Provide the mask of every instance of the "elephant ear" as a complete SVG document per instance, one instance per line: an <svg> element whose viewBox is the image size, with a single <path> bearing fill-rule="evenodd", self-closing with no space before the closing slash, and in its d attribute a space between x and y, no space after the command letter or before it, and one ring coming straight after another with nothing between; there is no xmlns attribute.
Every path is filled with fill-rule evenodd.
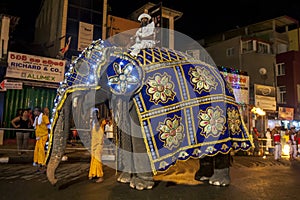
<svg viewBox="0 0 300 200"><path fill-rule="evenodd" d="M118 96L124 96L131 97L132 95L136 93L142 88L144 80L144 71L137 61L134 60L123 54L113 55L112 53L112 59L111 57L112 62L108 65L106 73L107 73L107 76L108 84L112 93Z"/></svg>

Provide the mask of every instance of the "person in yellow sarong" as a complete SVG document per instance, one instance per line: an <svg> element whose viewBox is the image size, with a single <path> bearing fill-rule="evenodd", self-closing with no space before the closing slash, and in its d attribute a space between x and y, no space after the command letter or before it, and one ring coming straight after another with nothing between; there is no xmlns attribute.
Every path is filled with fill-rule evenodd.
<svg viewBox="0 0 300 200"><path fill-rule="evenodd" d="M103 182L103 170L102 159L101 161L103 147L104 139L104 127L106 123L105 119L100 119L99 116L99 110L95 109L92 114L92 118L91 125L92 129L91 134L91 156L90 167L88 176L90 180L97 178L96 183L100 183Z"/></svg>
<svg viewBox="0 0 300 200"><path fill-rule="evenodd" d="M48 137L48 130L50 127L50 122L48 116L43 114L41 110L41 108L37 107L34 110L35 120L33 125L35 129L35 133L36 141L34 152L34 156L33 160L34 160L33 164L34 166L38 166L40 168L36 171L40 171L44 172L45 170L45 147Z"/></svg>

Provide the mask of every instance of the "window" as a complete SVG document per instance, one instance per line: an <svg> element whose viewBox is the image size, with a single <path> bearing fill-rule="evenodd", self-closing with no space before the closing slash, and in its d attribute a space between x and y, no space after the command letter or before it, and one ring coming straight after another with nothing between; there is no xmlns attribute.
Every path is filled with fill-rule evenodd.
<svg viewBox="0 0 300 200"><path fill-rule="evenodd" d="M70 34L78 35L79 31L79 25L78 21L75 21L71 19L70 18L67 22L67 33ZM75 41L73 38L72 37L72 41ZM72 43L74 42L70 42Z"/></svg>
<svg viewBox="0 0 300 200"><path fill-rule="evenodd" d="M270 45L266 43L260 42L258 42L257 45L257 51L258 53L267 54L269 53Z"/></svg>
<svg viewBox="0 0 300 200"><path fill-rule="evenodd" d="M80 6L83 8L92 9L92 4L91 0L81 0L80 2Z"/></svg>
<svg viewBox="0 0 300 200"><path fill-rule="evenodd" d="M243 41L242 44L242 53L250 52L254 50L253 45L254 47L253 42L252 40L247 40L249 41Z"/></svg>
<svg viewBox="0 0 300 200"><path fill-rule="evenodd" d="M69 7L68 14L68 18L70 18L78 20L79 18L79 13L78 8L77 8L70 6Z"/></svg>
<svg viewBox="0 0 300 200"><path fill-rule="evenodd" d="M69 5L72 5L70 4L80 6L80 1L76 0L69 0Z"/></svg>
<svg viewBox="0 0 300 200"><path fill-rule="evenodd" d="M277 99L278 103L282 104L286 104L286 86L279 86L277 90L278 91L277 94L278 94Z"/></svg>
<svg viewBox="0 0 300 200"><path fill-rule="evenodd" d="M102 10L102 3L103 5L102 0L92 0L92 8L93 10L101 12Z"/></svg>
<svg viewBox="0 0 300 200"><path fill-rule="evenodd" d="M276 76L280 76L285 75L285 63L277 63L276 66Z"/></svg>
<svg viewBox="0 0 300 200"><path fill-rule="evenodd" d="M234 54L234 48L227 48L226 51L226 56L233 56Z"/></svg>
<svg viewBox="0 0 300 200"><path fill-rule="evenodd" d="M279 43L277 46L277 54L283 53L288 51L288 45L286 44Z"/></svg>
<svg viewBox="0 0 300 200"><path fill-rule="evenodd" d="M92 24L97 25L102 25L102 15L98 13L93 12L92 15Z"/></svg>
<svg viewBox="0 0 300 200"><path fill-rule="evenodd" d="M81 21L85 22L86 23L91 23L91 12L89 10L85 10L81 9L80 12L80 17Z"/></svg>

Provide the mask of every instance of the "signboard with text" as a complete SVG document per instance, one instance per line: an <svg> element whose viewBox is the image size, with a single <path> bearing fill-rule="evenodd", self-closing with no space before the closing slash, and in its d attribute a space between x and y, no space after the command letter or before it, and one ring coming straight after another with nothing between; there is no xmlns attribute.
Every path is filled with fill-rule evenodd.
<svg viewBox="0 0 300 200"><path fill-rule="evenodd" d="M9 52L8 57L8 66L6 72L6 78L15 78L29 80L58 83L63 81L64 77L65 67L65 61L63 60L37 56L19 53L13 52Z"/></svg>
<svg viewBox="0 0 300 200"><path fill-rule="evenodd" d="M278 118L281 120L293 120L294 118L294 108L284 107L279 107L278 110Z"/></svg>
<svg viewBox="0 0 300 200"><path fill-rule="evenodd" d="M255 106L260 108L264 110L276 111L276 100L275 87L271 86L254 84L255 102Z"/></svg>
<svg viewBox="0 0 300 200"><path fill-rule="evenodd" d="M0 91L6 91L8 89L15 89L19 90L23 89L23 83L21 82L8 82L7 80L3 80L0 84Z"/></svg>
<svg viewBox="0 0 300 200"><path fill-rule="evenodd" d="M79 22L79 26L78 43L78 51L82 51L86 48L92 43L93 39L94 25L92 24L87 23L83 22Z"/></svg>
<svg viewBox="0 0 300 200"><path fill-rule="evenodd" d="M227 81L231 86L232 87L235 98L238 103L249 104L249 76L247 76L236 74L224 72L221 72Z"/></svg>

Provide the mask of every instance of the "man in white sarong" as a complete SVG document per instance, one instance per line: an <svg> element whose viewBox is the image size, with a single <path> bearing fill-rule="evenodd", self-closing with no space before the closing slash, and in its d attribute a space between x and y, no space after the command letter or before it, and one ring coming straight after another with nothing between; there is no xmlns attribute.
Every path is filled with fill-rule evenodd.
<svg viewBox="0 0 300 200"><path fill-rule="evenodd" d="M131 45L132 50L130 54L133 56L137 56L137 55L141 49L146 48L151 48L155 47L155 24L153 20L150 24L151 16L145 12L138 17L138 20L141 22L141 26L137 31L134 37L135 39L135 43L132 47Z"/></svg>

